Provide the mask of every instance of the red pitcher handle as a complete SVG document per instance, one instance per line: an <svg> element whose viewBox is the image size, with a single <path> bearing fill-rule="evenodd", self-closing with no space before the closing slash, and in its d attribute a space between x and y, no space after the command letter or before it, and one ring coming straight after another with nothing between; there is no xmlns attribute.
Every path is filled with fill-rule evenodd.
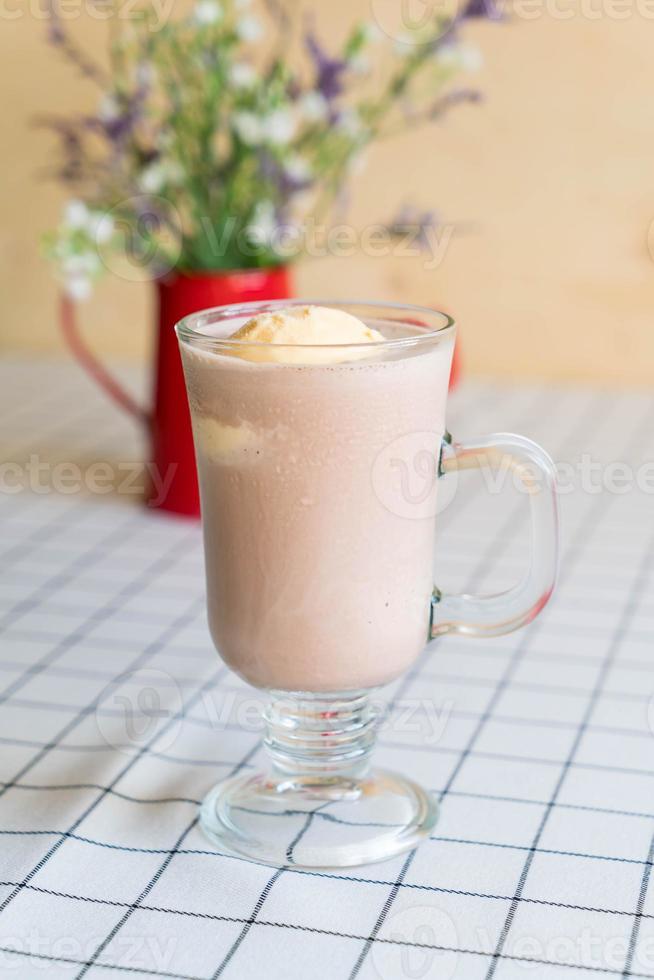
<svg viewBox="0 0 654 980"><path fill-rule="evenodd" d="M74 303L69 297L62 295L60 299L60 322L62 333L67 344L73 355L87 372L114 402L134 417L149 430L152 424L152 415L135 401L129 393L107 370L99 359L86 345L78 329Z"/></svg>

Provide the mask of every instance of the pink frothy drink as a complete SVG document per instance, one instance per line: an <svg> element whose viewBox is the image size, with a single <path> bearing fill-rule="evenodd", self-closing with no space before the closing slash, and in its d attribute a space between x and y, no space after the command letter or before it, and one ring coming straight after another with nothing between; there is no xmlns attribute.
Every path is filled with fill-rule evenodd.
<svg viewBox="0 0 654 980"><path fill-rule="evenodd" d="M194 428L204 527L209 619L213 639L225 663L254 686L279 690L323 692L353 690L381 685L399 676L422 651L428 636L434 545L433 493L425 501L424 514L406 512L403 483L412 460L402 458L418 439L430 444L435 467L445 426L445 405L453 344L453 335L422 341L420 326L376 320L370 324L398 345L359 347L336 363L259 363L229 351L181 344ZM212 325L207 336L227 338L238 327L238 319ZM435 468L431 475L435 494Z"/></svg>

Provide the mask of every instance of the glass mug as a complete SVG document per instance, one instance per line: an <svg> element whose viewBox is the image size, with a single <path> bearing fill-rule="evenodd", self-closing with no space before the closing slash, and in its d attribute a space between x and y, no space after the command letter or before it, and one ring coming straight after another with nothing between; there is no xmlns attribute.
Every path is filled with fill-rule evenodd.
<svg viewBox="0 0 654 980"><path fill-rule="evenodd" d="M278 348L284 362L260 360L262 344L228 339L249 317L296 304L285 301L221 307L184 318L177 327L192 418L201 494L210 631L220 656L242 679L271 694L264 716L268 769L234 775L218 784L203 801L200 820L204 831L217 846L259 862L311 869L335 869L389 859L413 847L433 829L438 814L433 798L409 779L369 766L379 716L369 695L402 675L415 663L429 639L451 632L480 637L505 634L530 622L546 604L554 585L557 561L557 520L554 467L544 450L523 437L500 434L469 443L452 443L445 431L445 412L455 327L447 315L418 307L364 303L321 303L353 314L384 335L383 343ZM525 485L531 513L531 564L525 580L508 591L491 596L451 595L433 587L437 477L460 469L508 465ZM406 479L427 461L431 466L428 493L412 493Z"/></svg>

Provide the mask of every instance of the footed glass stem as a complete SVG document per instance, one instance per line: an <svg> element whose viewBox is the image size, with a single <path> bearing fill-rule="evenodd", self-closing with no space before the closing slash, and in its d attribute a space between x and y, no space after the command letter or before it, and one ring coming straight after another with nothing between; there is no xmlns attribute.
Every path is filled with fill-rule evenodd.
<svg viewBox="0 0 654 980"><path fill-rule="evenodd" d="M438 816L434 799L411 781L393 773L370 768L370 756L374 744L377 714L367 691L328 695L276 692L264 714L266 726L264 744L271 763L267 771L234 776L218 784L203 801L200 818L204 832L215 845L260 863L324 870L343 868L387 860L414 847L431 832Z"/></svg>

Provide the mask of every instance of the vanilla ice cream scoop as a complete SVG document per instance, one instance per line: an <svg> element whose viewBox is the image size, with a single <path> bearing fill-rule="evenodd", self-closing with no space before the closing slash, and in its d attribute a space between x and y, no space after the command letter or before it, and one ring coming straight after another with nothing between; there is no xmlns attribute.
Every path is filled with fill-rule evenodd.
<svg viewBox="0 0 654 980"><path fill-rule="evenodd" d="M266 362L318 364L339 362L360 359L366 356L366 350L357 349L349 351L329 345L363 345L384 340L383 335L354 316L342 310L318 306L293 306L273 311L264 312L252 318L230 336L230 340L250 342L253 346L245 347L241 350L234 348L231 353L249 360Z"/></svg>

